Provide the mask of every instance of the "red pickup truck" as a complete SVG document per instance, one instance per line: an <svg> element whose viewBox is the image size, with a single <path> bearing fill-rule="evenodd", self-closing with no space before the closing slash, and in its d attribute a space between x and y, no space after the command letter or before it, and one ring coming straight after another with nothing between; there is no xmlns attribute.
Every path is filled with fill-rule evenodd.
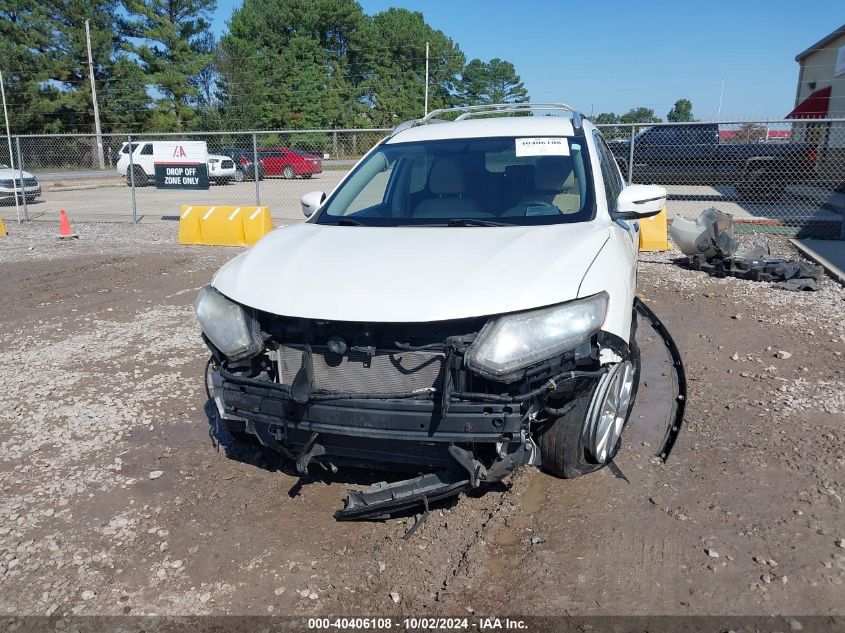
<svg viewBox="0 0 845 633"><path fill-rule="evenodd" d="M265 176L280 176L287 179L292 179L296 177L309 178L322 172L322 158L317 155L309 154L300 150L282 147L263 150L259 151L259 161L263 167Z"/></svg>

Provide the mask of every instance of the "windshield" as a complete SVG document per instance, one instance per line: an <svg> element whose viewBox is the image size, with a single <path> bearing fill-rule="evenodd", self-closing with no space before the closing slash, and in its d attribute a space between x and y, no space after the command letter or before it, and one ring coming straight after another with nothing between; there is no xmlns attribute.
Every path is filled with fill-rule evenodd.
<svg viewBox="0 0 845 633"><path fill-rule="evenodd" d="M569 137L457 139L381 145L355 169L346 181L330 198L315 221L321 224L358 224L374 226L445 225L460 220L475 220L477 224L533 225L580 222L592 219L594 212L591 175L584 136Z"/></svg>

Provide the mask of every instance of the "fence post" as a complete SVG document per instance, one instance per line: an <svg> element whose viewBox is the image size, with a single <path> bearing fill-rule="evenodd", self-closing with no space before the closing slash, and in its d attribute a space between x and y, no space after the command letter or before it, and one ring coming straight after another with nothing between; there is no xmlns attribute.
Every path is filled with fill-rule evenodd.
<svg viewBox="0 0 845 633"><path fill-rule="evenodd" d="M335 130L332 134L332 159L337 160L338 156L337 131Z"/></svg>
<svg viewBox="0 0 845 633"><path fill-rule="evenodd" d="M136 191L135 193L134 162L133 156L134 152L131 135L127 135L127 150L129 154L129 176L131 191L132 218L133 224L137 222Z"/></svg>
<svg viewBox="0 0 845 633"><path fill-rule="evenodd" d="M628 164L628 185L632 184L634 156L635 132L636 128L633 124L631 128L630 141L629 155Z"/></svg>
<svg viewBox="0 0 845 633"><path fill-rule="evenodd" d="M23 212L23 217L25 222L29 221L27 203L27 197L24 188L24 178L23 173L24 169L23 164L23 159L20 146L20 137L16 135L15 140L17 153L19 174L20 188L22 196Z"/></svg>
<svg viewBox="0 0 845 633"><path fill-rule="evenodd" d="M255 132L252 133L253 149L253 165L255 188L256 206L260 206L260 165L258 161L257 140L257 136Z"/></svg>

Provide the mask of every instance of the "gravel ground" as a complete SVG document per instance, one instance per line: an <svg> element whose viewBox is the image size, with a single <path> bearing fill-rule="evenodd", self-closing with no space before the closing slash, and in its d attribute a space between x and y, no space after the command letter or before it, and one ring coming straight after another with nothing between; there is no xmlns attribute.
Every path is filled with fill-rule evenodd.
<svg viewBox="0 0 845 633"><path fill-rule="evenodd" d="M642 255L640 293L665 321L684 355L690 382L686 425L668 464L655 463L653 423L666 392L665 365L653 332L639 330L646 357L640 396L617 461L621 475L607 470L567 482L524 467L509 482L440 506L411 540L402 539L413 517L377 523L336 523L331 517L351 480L301 479L278 458L238 444L211 424L201 377L206 356L191 310L195 292L236 250L175 246L175 225L76 225L80 240L59 242L53 224L11 226L11 235L0 239L0 313L4 314L0 344L0 612L4 614L468 614L472 613L573 614L747 614L832 615L845 613L845 525L842 518L845 404L845 291L828 279L817 293L788 293L762 283L710 278L672 265L676 252ZM772 243L776 253L797 257L787 241Z"/></svg>

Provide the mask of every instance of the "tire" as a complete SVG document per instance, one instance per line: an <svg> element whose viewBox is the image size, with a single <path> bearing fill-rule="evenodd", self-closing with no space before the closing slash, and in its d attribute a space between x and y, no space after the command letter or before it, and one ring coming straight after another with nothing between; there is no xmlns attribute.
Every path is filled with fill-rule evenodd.
<svg viewBox="0 0 845 633"><path fill-rule="evenodd" d="M245 431L245 423L237 420L224 420L225 425L228 432L235 441L244 444L255 446L261 446L261 445L257 438L251 434Z"/></svg>
<svg viewBox="0 0 845 633"><path fill-rule="evenodd" d="M776 182L773 176L764 168L758 168L747 171L744 180L736 185L737 195L743 200L751 202L759 202L776 201L781 199L784 193L785 187L783 183Z"/></svg>
<svg viewBox="0 0 845 633"><path fill-rule="evenodd" d="M134 183L135 187L143 187L147 186L149 179L146 173L140 165L134 165L132 172L134 175ZM132 175L127 171L127 185L132 187Z"/></svg>
<svg viewBox="0 0 845 633"><path fill-rule="evenodd" d="M304 179L308 179L312 178L313 174L309 173L308 174L304 174L303 177Z"/></svg>
<svg viewBox="0 0 845 633"><path fill-rule="evenodd" d="M234 181L238 183L244 182L246 178L245 174L242 170L238 169L235 173L234 177Z"/></svg>
<svg viewBox="0 0 845 633"><path fill-rule="evenodd" d="M581 476L601 469L613 460L621 446L622 435L630 417L636 398L640 376L640 354L633 336L629 358L634 372L629 402L618 439L604 460L596 460L590 453L585 441L585 427L594 399L607 391L607 385L602 383L602 378L586 380L566 405L554 405L558 408L564 409L565 413L556 418L535 438L540 451L543 469L556 476L569 479Z"/></svg>
<svg viewBox="0 0 845 633"><path fill-rule="evenodd" d="M285 166L282 173L283 178L288 179L294 179L296 175L294 169L289 166Z"/></svg>

